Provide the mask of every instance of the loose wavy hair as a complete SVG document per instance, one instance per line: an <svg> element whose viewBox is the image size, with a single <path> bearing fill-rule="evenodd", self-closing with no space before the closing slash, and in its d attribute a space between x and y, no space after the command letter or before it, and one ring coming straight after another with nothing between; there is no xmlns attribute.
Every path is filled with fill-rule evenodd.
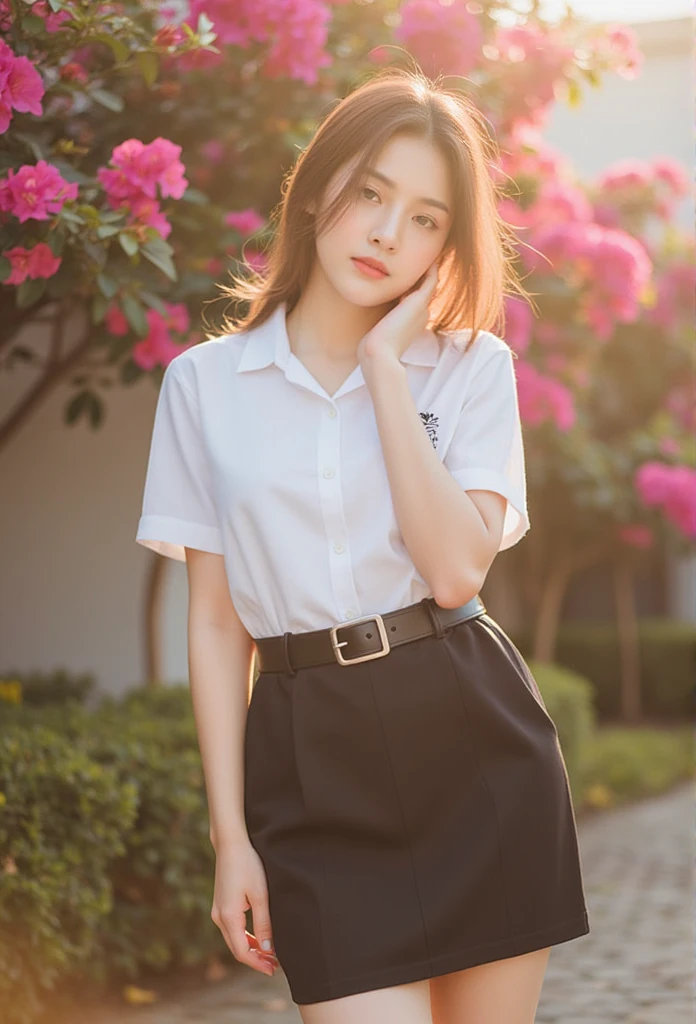
<svg viewBox="0 0 696 1024"><path fill-rule="evenodd" d="M529 299L514 269L516 236L497 210L502 188L489 169L498 161L499 149L487 130L484 116L466 96L430 79L421 72L393 67L381 70L337 102L323 120L281 184L282 199L271 212L270 223L276 229L265 253L267 263L262 271L251 270L219 289L235 304L248 303L247 313L235 319L225 316L222 332L229 334L251 330L266 321L281 302L286 302L289 313L300 297L316 257L315 236L332 226L359 194L367 178L366 169L394 135L403 134L425 140L436 146L448 163L454 198L453 220L441 254L438 284L430 303L430 326L435 333L472 329L467 348L482 330L505 332L505 296L509 291ZM319 208L328 184L337 170L352 162L353 167L331 203L319 214ZM316 215L307 210L316 203Z"/></svg>

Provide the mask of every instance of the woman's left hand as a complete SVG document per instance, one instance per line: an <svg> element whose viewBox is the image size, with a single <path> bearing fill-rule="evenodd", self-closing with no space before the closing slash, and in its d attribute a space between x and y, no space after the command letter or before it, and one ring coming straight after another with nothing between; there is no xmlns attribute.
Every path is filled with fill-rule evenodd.
<svg viewBox="0 0 696 1024"><path fill-rule="evenodd" d="M366 369L366 363L376 358L380 359L384 356L397 362L405 351L426 328L429 320L429 304L436 286L438 277L438 265L436 260L430 266L423 276L423 280L420 285L402 296L397 305L384 316L361 340L358 346L357 353L360 364Z"/></svg>

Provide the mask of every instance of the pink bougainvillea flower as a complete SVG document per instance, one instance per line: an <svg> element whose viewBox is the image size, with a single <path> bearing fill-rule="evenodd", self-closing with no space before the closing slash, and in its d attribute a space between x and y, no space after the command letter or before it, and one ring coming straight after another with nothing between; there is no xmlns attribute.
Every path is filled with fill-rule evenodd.
<svg viewBox="0 0 696 1024"><path fill-rule="evenodd" d="M605 27L604 36L606 41L605 48L614 58L613 69L621 76L628 80L635 79L642 68L644 57L639 47L638 36L634 30L625 25L616 24Z"/></svg>
<svg viewBox="0 0 696 1024"><path fill-rule="evenodd" d="M148 309L146 316L149 330L147 336L136 343L132 351L133 361L143 370L151 370L158 366L166 366L178 354L196 342L189 339L187 344L177 343L171 336L171 331L182 333L188 331L189 325L188 312L183 304L167 304L167 312L165 316L155 309Z"/></svg>
<svg viewBox="0 0 696 1024"><path fill-rule="evenodd" d="M513 350L519 354L526 351L530 343L534 322L534 313L529 303L509 294L505 300L506 326L505 339Z"/></svg>
<svg viewBox="0 0 696 1024"><path fill-rule="evenodd" d="M127 320L121 308L113 302L108 308L105 315L105 322L108 332L115 336L124 336L129 333L130 328Z"/></svg>
<svg viewBox="0 0 696 1024"><path fill-rule="evenodd" d="M573 222L547 226L530 239L532 247L522 249L522 259L530 268L548 271L549 261L554 272L580 290L580 307L585 319L600 340L607 340L611 335L617 322L633 322L641 312L640 299L652 275L652 262L645 248L638 239L621 230L610 229L594 223Z"/></svg>
<svg viewBox="0 0 696 1024"><path fill-rule="evenodd" d="M264 226L265 220L257 211L252 208L248 208L243 210L228 212L223 219L225 225L234 229L244 236L250 236Z"/></svg>
<svg viewBox="0 0 696 1024"><path fill-rule="evenodd" d="M559 430L566 431L572 427L575 421L575 408L571 391L560 382L544 376L530 363L522 359L517 359L516 366L520 414L521 420L530 426L538 426L546 422L553 423Z"/></svg>
<svg viewBox="0 0 696 1024"><path fill-rule="evenodd" d="M0 210L12 213L22 223L29 219L43 220L60 211L66 201L76 199L78 194L78 184L68 183L56 168L43 160L39 160L36 165L24 165L16 172L10 168L7 173L7 179L0 183Z"/></svg>
<svg viewBox="0 0 696 1024"><path fill-rule="evenodd" d="M401 20L394 33L395 38L406 46L428 76L434 77L441 73L456 75L466 75L480 63L484 38L482 26L478 16L467 9L466 0L406 0L399 9Z"/></svg>
<svg viewBox="0 0 696 1024"><path fill-rule="evenodd" d="M177 199L182 197L188 183L184 176L184 167L180 160L181 146L159 136L149 144L144 144L141 140L134 138L125 141L113 150L110 163L122 173L122 183L120 187L155 198L158 184L162 196L170 196Z"/></svg>
<svg viewBox="0 0 696 1024"><path fill-rule="evenodd" d="M691 260L672 264L656 280L657 298L654 306L645 310L646 319L665 329L674 329L682 321L692 325L694 314L694 294L696 290L696 267Z"/></svg>
<svg viewBox="0 0 696 1024"><path fill-rule="evenodd" d="M567 69L572 67L574 60L573 47L559 28L530 23L499 29L495 37L493 46L488 52L488 60L495 67L496 89L502 110L499 125L507 130L519 121L541 128L554 101L556 84L563 79Z"/></svg>
<svg viewBox="0 0 696 1024"><path fill-rule="evenodd" d="M132 199L130 205L131 216L129 218L129 224L140 224L155 228L163 238L167 238L173 229L171 224L161 210L158 202L146 196L139 196Z"/></svg>
<svg viewBox="0 0 696 1024"><path fill-rule="evenodd" d="M87 71L78 61L70 61L60 67L59 72L61 80L70 82L71 81L77 82L83 84L87 81L89 76Z"/></svg>
<svg viewBox="0 0 696 1024"><path fill-rule="evenodd" d="M41 76L26 56L17 56L7 43L0 39L0 134L6 132L12 118L12 111L28 112L38 116L42 114L42 100L45 90Z"/></svg>
<svg viewBox="0 0 696 1024"><path fill-rule="evenodd" d="M262 63L261 73L266 77L275 79L285 77L304 81L308 84L317 84L319 69L330 66L332 59L326 48L331 11L328 5L320 0L236 0L232 4L227 0L191 0L189 19L190 27L195 28L200 13L205 13L211 20L217 36L214 44L220 48L229 45L248 49L254 44L268 45L261 57ZM213 66L223 59L203 50L195 55L197 66ZM191 54L182 56L182 62L187 66Z"/></svg>
<svg viewBox="0 0 696 1024"><path fill-rule="evenodd" d="M696 470L682 465L668 465L654 461L641 465L634 475L634 484L641 499L646 506L661 508L666 519L672 523L681 533L690 538L696 537Z"/></svg>
<svg viewBox="0 0 696 1024"><path fill-rule="evenodd" d="M188 184L184 174L184 166L179 159L181 147L159 136L148 145L133 137L113 149L110 168L101 167L97 171L97 178L105 189L109 205L114 209L127 208L129 215L128 223L145 225L155 228L163 238L167 238L172 230L171 224L161 211L156 197L158 186L161 197L181 198Z"/></svg>
<svg viewBox="0 0 696 1024"><path fill-rule="evenodd" d="M29 250L21 246L16 246L2 253L10 261L12 268L11 274L5 281L5 285L19 285L28 277L34 279L51 277L56 273L61 263L61 258L54 255L47 243L41 242Z"/></svg>

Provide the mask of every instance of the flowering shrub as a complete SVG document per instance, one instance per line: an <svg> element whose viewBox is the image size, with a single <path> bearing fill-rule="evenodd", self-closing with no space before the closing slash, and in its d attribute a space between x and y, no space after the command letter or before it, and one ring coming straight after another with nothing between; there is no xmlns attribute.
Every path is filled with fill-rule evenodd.
<svg viewBox="0 0 696 1024"><path fill-rule="evenodd" d="M36 364L36 383L0 430L0 446L30 413L51 376L72 382L75 391L65 412L68 423L86 415L95 427L101 421L104 391L114 375L126 386L147 372L157 380L172 358L202 337L200 318L228 269L264 273L269 208L276 204L281 179L330 103L378 64L417 59L428 74L455 76L457 86L474 97L500 143L500 164L490 170L504 184L501 213L519 231L517 258L528 289L538 298L538 310L510 296L501 331L516 352L521 415L526 429L531 513L552 507L563 529L529 536L526 549L542 543L553 566L603 537L607 552L641 549L646 533L664 530L685 544L695 537L693 519L676 500L649 502L639 484L641 465L661 464L679 489L693 493L691 436L694 420L688 345L693 318L694 244L672 224L677 204L691 188L684 169L669 159L617 162L588 183L578 180L570 163L543 140L540 132L559 97L574 105L608 73L634 79L643 63L632 32L622 26L588 25L572 16L551 25L536 14L501 18L501 0L375 0L370 5L343 0L195 0L168 8L151 0L49 0L0 0L0 134L0 352L6 372L19 361ZM45 364L19 337L24 326L48 320L59 340L69 319L76 344Z"/></svg>

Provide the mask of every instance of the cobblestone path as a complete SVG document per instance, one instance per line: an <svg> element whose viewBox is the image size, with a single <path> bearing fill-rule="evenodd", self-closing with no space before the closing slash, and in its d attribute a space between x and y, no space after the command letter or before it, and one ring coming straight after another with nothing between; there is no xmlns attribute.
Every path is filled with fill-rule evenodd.
<svg viewBox="0 0 696 1024"><path fill-rule="evenodd" d="M591 930L588 935L553 946L535 1024L694 1024L693 976L694 972L693 883L694 800L691 783L685 783L663 796L583 819L578 827ZM292 1002L285 977L280 969L272 979L236 963L229 978L188 996L173 1006L163 1001L156 1007L125 1011L98 1024L301 1024L300 1015Z"/></svg>

